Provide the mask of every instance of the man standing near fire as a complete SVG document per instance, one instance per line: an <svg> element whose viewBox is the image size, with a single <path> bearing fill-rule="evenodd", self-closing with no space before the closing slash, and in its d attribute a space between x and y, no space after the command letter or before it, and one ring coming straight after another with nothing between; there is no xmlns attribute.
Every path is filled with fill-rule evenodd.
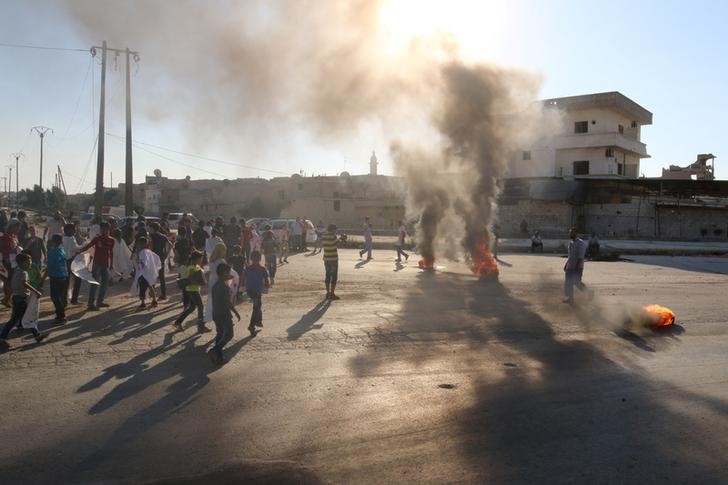
<svg viewBox="0 0 728 485"><path fill-rule="evenodd" d="M575 286L580 290L586 292L591 300L593 297L593 291L587 289L586 285L583 284L582 279L585 257L587 249L587 243L578 237L576 228L572 227L569 233L571 241L568 246L568 257L564 267L565 275L565 284L564 288L565 296L562 302L572 304L574 301L573 295Z"/></svg>

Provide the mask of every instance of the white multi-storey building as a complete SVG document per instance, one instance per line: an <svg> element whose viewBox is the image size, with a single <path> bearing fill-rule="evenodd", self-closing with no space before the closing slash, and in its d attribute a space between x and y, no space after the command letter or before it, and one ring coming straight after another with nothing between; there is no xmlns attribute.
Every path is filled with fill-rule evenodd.
<svg viewBox="0 0 728 485"><path fill-rule="evenodd" d="M561 123L556 132L517 152L509 172L508 177L564 177L639 178L640 159L649 158L645 144L641 142L641 126L652 124L652 113L619 92L602 93L542 100L545 109L559 109Z"/></svg>

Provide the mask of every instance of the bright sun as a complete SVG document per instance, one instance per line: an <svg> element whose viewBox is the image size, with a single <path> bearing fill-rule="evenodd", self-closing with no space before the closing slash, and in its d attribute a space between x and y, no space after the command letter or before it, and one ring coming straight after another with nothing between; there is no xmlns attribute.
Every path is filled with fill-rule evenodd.
<svg viewBox="0 0 728 485"><path fill-rule="evenodd" d="M394 42L398 44L406 43L413 38L425 36L440 32L448 33L459 42L463 53L477 56L488 50L489 45L497 44L505 25L508 14L506 2L479 0L388 0L381 6L380 19L383 32Z"/></svg>

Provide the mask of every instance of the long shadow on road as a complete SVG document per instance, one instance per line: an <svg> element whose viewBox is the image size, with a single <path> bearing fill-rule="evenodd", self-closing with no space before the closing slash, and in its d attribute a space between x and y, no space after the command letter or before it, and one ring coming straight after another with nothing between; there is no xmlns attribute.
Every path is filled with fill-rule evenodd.
<svg viewBox="0 0 728 485"><path fill-rule="evenodd" d="M454 359L451 364L471 363L496 346L508 348L509 360L499 372L471 372L474 394L469 404L441 418L452 425L430 436L433 450L446 450L454 437L459 453L467 465L467 481L509 483L651 483L671 480L677 483L723 483L728 467L724 452L728 447L728 405L719 399L710 398L651 379L636 368L624 368L592 343L575 339L560 339L552 324L530 309L527 302L513 297L507 288L496 282L482 283L458 275L439 274L421 278L404 305L398 332L445 332L449 341L458 340L469 345L470 351L456 357L446 345L440 353L431 347L395 355L374 351L350 359L351 371L363 377L399 358L418 366L431 359ZM397 456L419 456L422 449L400 450ZM713 422L701 421L700 414L710 413ZM615 351L625 344L615 336ZM675 406L684 406L684 412L677 412Z"/></svg>

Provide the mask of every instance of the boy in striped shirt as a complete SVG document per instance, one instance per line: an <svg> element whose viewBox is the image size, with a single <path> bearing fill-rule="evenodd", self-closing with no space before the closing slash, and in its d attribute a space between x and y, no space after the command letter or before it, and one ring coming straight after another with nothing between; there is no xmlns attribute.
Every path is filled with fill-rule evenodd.
<svg viewBox="0 0 728 485"><path fill-rule="evenodd" d="M326 298L330 300L338 300L339 298L335 293L338 276L338 254L337 247L340 239L336 235L337 226L333 224L329 224L326 233L322 236L323 256L325 271Z"/></svg>

